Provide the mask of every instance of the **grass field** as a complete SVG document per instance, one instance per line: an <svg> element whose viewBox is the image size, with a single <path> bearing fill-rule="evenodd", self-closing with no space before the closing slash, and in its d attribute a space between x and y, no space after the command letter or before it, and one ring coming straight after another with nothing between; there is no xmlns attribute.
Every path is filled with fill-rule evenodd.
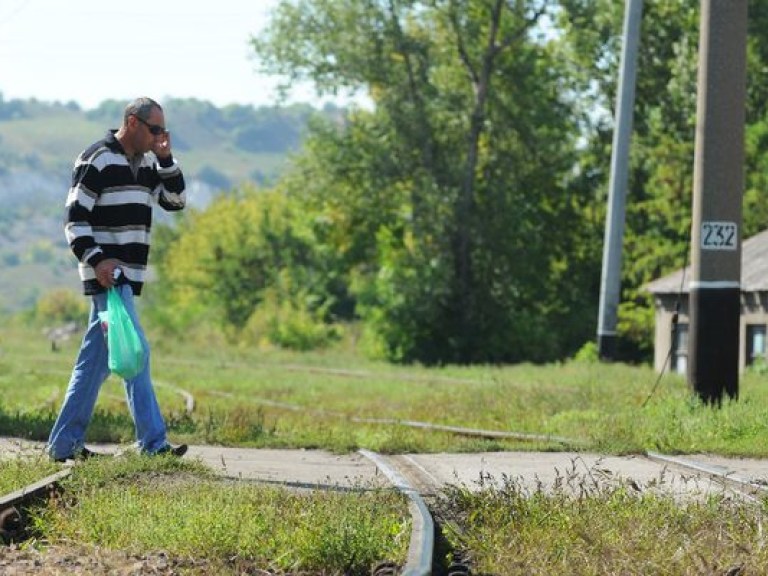
<svg viewBox="0 0 768 576"><path fill-rule="evenodd" d="M649 367L571 362L549 365L446 367L396 366L364 359L345 344L331 350L306 354L234 347L220 341L154 337L152 373L173 441L264 447L324 448L344 453L361 447L390 453L524 449L539 450L580 449L613 454L635 453L649 450L673 453L702 452L767 457L768 377L758 372L742 375L739 400L714 408L697 403L680 377L658 377ZM764 540L765 502L746 503L715 496L704 502L682 503L664 495L634 494L626 487L590 491L575 499L565 494L526 493L511 480L503 487L471 492L455 487L447 490L439 506L453 547L471 557L476 574L758 574L768 572L768 556ZM66 341L55 354L38 330L8 323L0 334L0 434L45 440L65 388L79 339ZM112 379L104 386L89 434L92 441L132 442L133 428L122 397L122 383ZM402 420L570 438L572 443L481 439L401 425ZM224 506L257 498L245 488L227 489L226 503L215 500L221 487L209 478L200 486L182 488L183 497ZM40 515L41 531L51 537L68 526L91 525L94 517L58 511L52 516ZM90 539L145 551L153 545L142 532L158 530L157 525L146 525L126 540L108 540L109 526ZM174 525L174 504L159 502L140 488L130 488L140 504L127 502L125 506L158 507L162 525ZM195 410L188 415L179 388L190 392L196 400ZM229 541L223 549L253 556L242 541ZM167 547L182 555L191 553L167 534ZM283 504L266 499L255 507L273 510ZM354 419L388 419L388 423L362 424ZM321 522L333 526L343 519L332 514ZM353 512L365 514L367 503L352 504ZM108 505L103 499L94 501L95 514ZM83 533L72 527L69 538L81 539ZM205 552L212 558L222 558L215 549Z"/></svg>
<svg viewBox="0 0 768 576"><path fill-rule="evenodd" d="M523 449L561 449L564 444L471 438L394 424L361 424L353 419L385 419L564 437L574 440L572 447L616 454L653 450L671 453L714 452L726 455L767 456L768 377L755 373L742 376L739 402L725 401L720 409L702 406L692 397L683 378L667 375L656 385L656 375L650 368L573 362L544 366L406 367L368 361L344 348L300 355L278 350L241 349L217 341L202 343L167 338L153 342L153 373L161 405L168 417L171 435L175 440L266 447L324 448L344 452L362 447L382 452L418 452ZM7 326L0 335L0 433L44 440L63 395L80 337L74 337L54 353L44 335L37 329ZM125 407L121 382L111 378L102 391L90 434L90 441L131 442L132 425ZM187 390L197 400L193 414L184 413L184 399L176 389Z"/></svg>

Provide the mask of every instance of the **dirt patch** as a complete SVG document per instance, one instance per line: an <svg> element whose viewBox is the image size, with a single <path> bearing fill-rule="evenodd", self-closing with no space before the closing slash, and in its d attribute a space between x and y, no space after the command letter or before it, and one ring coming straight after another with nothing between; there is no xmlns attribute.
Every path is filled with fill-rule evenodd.
<svg viewBox="0 0 768 576"><path fill-rule="evenodd" d="M0 573L11 575L29 575L52 576L74 575L119 576L147 575L168 576L184 574L207 574L220 573L209 562L190 559L171 559L164 553L160 552L143 556L132 556L123 552L91 548L84 548L51 546L39 549L12 547L0 547ZM266 576L268 572L260 572ZM255 575L259 572L249 572Z"/></svg>
<svg viewBox="0 0 768 576"><path fill-rule="evenodd" d="M76 545L68 546L47 546L37 549L33 547L0 546L0 574L11 576L184 576L247 576L330 576L328 572L273 572L255 566L254 561L243 558L233 558L228 561L220 561L200 560L192 558L173 558L161 551L145 555L131 555L124 552Z"/></svg>

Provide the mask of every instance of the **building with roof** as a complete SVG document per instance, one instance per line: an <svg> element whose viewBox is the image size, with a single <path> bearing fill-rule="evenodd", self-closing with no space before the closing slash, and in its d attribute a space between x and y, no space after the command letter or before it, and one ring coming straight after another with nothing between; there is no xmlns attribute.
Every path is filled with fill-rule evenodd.
<svg viewBox="0 0 768 576"><path fill-rule="evenodd" d="M651 282L644 287L654 295L655 314L654 365L657 372L670 371L682 374L687 374L689 325L689 284L692 278L690 265ZM768 229L742 242L740 337L739 365L740 371L757 361L766 359L766 327L768 323ZM676 311L678 316L676 330L674 324Z"/></svg>

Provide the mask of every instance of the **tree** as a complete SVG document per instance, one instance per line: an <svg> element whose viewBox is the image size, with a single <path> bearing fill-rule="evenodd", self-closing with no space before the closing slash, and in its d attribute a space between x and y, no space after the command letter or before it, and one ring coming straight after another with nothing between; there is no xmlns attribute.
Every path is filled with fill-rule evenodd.
<svg viewBox="0 0 768 576"><path fill-rule="evenodd" d="M653 302L643 287L646 283L687 264L690 247L698 60L699 4L697 0L661 0L645 3L640 44L624 246L622 261L622 300L619 312L619 327L627 358L640 361L650 357L653 337ZM615 99L623 15L622 4L608 0L563 0L558 27L563 30L563 42L572 63L584 79L579 97L594 111L583 125L588 148L596 153L582 156L580 172L596 175L592 185L599 203L604 204L610 158L610 115ZM768 143L765 136L767 76L764 64L768 46L768 9L755 5L750 7L748 62L747 155L743 237L747 237L768 226L768 201L764 167Z"/></svg>
<svg viewBox="0 0 768 576"><path fill-rule="evenodd" d="M288 81L311 80L320 93L367 91L375 105L373 111L357 110L341 125L314 126L306 151L286 186L329 223L321 240L339 248L350 287L360 302L357 309L390 358L428 362L543 360L559 357L577 348L587 335L582 313L592 305L586 292L592 283L590 273L567 275L570 269L595 270L593 255L584 245L584 191L572 176L577 129L568 68L560 66L555 44L541 32L554 2L527 0L353 1L307 0L280 3L265 34L253 43L267 71L285 75Z"/></svg>
<svg viewBox="0 0 768 576"><path fill-rule="evenodd" d="M302 318L307 330L316 331L314 326L306 325L309 318L322 323L324 314L330 309L329 290L324 284L323 263L314 251L311 231L297 205L279 191L265 192L246 187L231 195L221 195L203 212L190 214L176 230L162 228L157 238L156 258L161 282L174 288L157 296L155 319L169 329L184 330L195 324L211 324L239 338L259 308L266 302L284 310L289 309Z"/></svg>

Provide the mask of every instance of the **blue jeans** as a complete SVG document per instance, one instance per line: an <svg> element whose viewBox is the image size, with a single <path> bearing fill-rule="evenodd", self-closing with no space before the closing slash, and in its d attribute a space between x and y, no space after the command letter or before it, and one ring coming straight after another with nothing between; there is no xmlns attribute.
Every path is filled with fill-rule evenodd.
<svg viewBox="0 0 768 576"><path fill-rule="evenodd" d="M100 388L109 375L107 344L98 313L106 310L106 292L93 296L88 324L59 415L51 431L48 442L48 452L52 458L65 458L77 453L84 446L86 429L91 419ZM150 376L149 346L135 310L133 293L129 285L119 285L117 289L138 331L147 352L147 359L143 371L131 379L124 380L127 402L134 422L138 448L144 452L153 453L167 445L165 422L159 408Z"/></svg>

